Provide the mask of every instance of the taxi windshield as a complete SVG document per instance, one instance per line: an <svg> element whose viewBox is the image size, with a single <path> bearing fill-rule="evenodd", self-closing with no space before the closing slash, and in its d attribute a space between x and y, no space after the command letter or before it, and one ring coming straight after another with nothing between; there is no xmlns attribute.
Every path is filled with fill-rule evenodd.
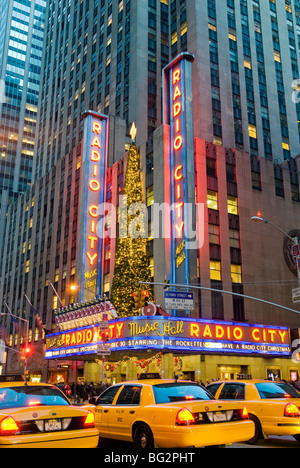
<svg viewBox="0 0 300 468"><path fill-rule="evenodd" d="M185 401L205 400L209 400L214 399L204 388L197 384L189 383L183 383L175 382L173 383L158 384L153 386L155 400L157 404L174 402Z"/></svg>
<svg viewBox="0 0 300 468"><path fill-rule="evenodd" d="M262 383L257 383L256 386L261 398L264 399L274 399L281 398L279 399L290 398L300 398L300 393L293 387L283 382L264 382Z"/></svg>
<svg viewBox="0 0 300 468"><path fill-rule="evenodd" d="M0 409L15 408L25 407L48 406L66 406L70 404L69 402L60 390L54 386L53 387L39 386L18 386L14 387L10 387L0 388Z"/></svg>

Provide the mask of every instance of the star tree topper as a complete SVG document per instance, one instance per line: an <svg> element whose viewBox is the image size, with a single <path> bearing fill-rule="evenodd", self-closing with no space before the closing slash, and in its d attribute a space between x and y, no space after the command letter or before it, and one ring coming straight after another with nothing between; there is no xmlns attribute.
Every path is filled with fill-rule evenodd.
<svg viewBox="0 0 300 468"><path fill-rule="evenodd" d="M130 134L133 142L134 141L135 141L137 133L137 129L134 122L133 122L131 127Z"/></svg>

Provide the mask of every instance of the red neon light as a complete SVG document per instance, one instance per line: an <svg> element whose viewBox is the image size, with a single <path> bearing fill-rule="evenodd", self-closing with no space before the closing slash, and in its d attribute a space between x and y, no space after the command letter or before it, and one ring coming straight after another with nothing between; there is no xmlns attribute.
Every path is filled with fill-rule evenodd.
<svg viewBox="0 0 300 468"><path fill-rule="evenodd" d="M90 215L91 216L95 218L99 217L98 216L97 213L98 207L95 205L91 205L88 210L88 212Z"/></svg>
<svg viewBox="0 0 300 468"><path fill-rule="evenodd" d="M178 69L174 71L173 74L173 84L175 85L176 83L181 81L181 71L182 70Z"/></svg>
<svg viewBox="0 0 300 468"><path fill-rule="evenodd" d="M89 183L89 187L92 191L96 192L100 190L101 186L99 181L95 179L91 179Z"/></svg>
<svg viewBox="0 0 300 468"><path fill-rule="evenodd" d="M179 175L178 173L183 170L183 166L181 165L180 165L175 169L174 176L177 181L178 181L182 179L183 179L183 174L181 174Z"/></svg>
<svg viewBox="0 0 300 468"><path fill-rule="evenodd" d="M98 138L99 137L95 137L91 145L93 147L98 147L100 149L102 148L101 143Z"/></svg>

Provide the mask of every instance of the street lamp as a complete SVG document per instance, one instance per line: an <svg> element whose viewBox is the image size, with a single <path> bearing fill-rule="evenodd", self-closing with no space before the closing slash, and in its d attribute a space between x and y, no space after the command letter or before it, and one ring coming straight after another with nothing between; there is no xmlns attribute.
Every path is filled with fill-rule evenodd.
<svg viewBox="0 0 300 468"><path fill-rule="evenodd" d="M298 243L298 239L297 237L293 238L286 232L278 226L270 221L259 216L253 216L252 218L251 216L251 221L258 222L264 222L265 224L269 224L271 225L282 233L292 241L294 245L297 245Z"/></svg>
<svg viewBox="0 0 300 468"><path fill-rule="evenodd" d="M70 290L73 292L77 292L79 290L84 290L89 292L93 294L97 299L102 297L100 296L102 295L95 294L95 291L93 291L85 287L79 286L75 284L74 284L70 286ZM106 300L106 296L104 293L103 298L105 300Z"/></svg>

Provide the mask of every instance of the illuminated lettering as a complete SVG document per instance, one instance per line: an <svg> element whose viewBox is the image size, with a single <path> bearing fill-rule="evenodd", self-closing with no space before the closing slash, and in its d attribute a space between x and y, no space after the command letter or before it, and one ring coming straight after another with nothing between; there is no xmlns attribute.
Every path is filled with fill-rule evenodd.
<svg viewBox="0 0 300 468"><path fill-rule="evenodd" d="M173 98L173 100L174 102L177 98L182 96L181 90L180 90L179 86L176 86Z"/></svg>
<svg viewBox="0 0 300 468"><path fill-rule="evenodd" d="M279 333L281 343L285 343L286 337L287 336L287 332L286 331L282 331L278 330L278 335Z"/></svg>
<svg viewBox="0 0 300 468"><path fill-rule="evenodd" d="M181 112L182 110L182 106L180 102L179 102L173 105L173 115L174 117L178 116Z"/></svg>
<svg viewBox="0 0 300 468"><path fill-rule="evenodd" d="M256 335L260 334L259 333L259 328L258 330L257 328L253 330L251 335L253 340L258 342L260 339L260 337Z"/></svg>
<svg viewBox="0 0 300 468"><path fill-rule="evenodd" d="M179 171L182 171L183 170L183 166L181 165L180 165L175 169L175 173L174 176L177 181L181 180L182 178L183 180L183 174L180 174L179 176Z"/></svg>
<svg viewBox="0 0 300 468"><path fill-rule="evenodd" d="M100 135L102 131L102 125L98 122L93 121L92 126L92 132L95 133L99 134Z"/></svg>
<svg viewBox="0 0 300 468"><path fill-rule="evenodd" d="M181 135L179 135L179 137L178 135L174 141L174 149L177 150L181 149L183 145L183 139Z"/></svg>
<svg viewBox="0 0 300 468"><path fill-rule="evenodd" d="M93 266L94 264L94 262L98 256L98 255L96 252L92 257L92 253L91 255L88 251L87 254L86 254L90 261L90 265Z"/></svg>
<svg viewBox="0 0 300 468"><path fill-rule="evenodd" d="M99 217L98 216L97 213L98 207L96 205L92 205L88 210L88 212L90 215L91 216L95 218Z"/></svg>
<svg viewBox="0 0 300 468"><path fill-rule="evenodd" d="M223 327L222 326L216 325L215 329L216 337L216 338L220 339L224 337L225 333L225 331Z"/></svg>
<svg viewBox="0 0 300 468"><path fill-rule="evenodd" d="M239 327L235 327L233 330L233 335L236 340L241 340L243 337L243 332L241 328Z"/></svg>
<svg viewBox="0 0 300 468"><path fill-rule="evenodd" d="M176 83L181 81L181 70L179 69L173 72L173 84L175 85Z"/></svg>
<svg viewBox="0 0 300 468"><path fill-rule="evenodd" d="M91 152L91 161L98 162L96 161L100 161L101 157L101 156L97 151L93 150Z"/></svg>
<svg viewBox="0 0 300 468"><path fill-rule="evenodd" d="M175 228L178 234L178 237L181 238L182 236L184 225L184 223L183 220L180 226L177 224L175 224Z"/></svg>
<svg viewBox="0 0 300 468"><path fill-rule="evenodd" d="M96 243L98 239L97 238L97 237L88 236L88 240L90 241L90 245L91 249L93 249L95 245L95 241Z"/></svg>
<svg viewBox="0 0 300 468"><path fill-rule="evenodd" d="M98 138L99 137L95 137L91 145L93 147L98 147L100 149L102 148L101 144Z"/></svg>
<svg viewBox="0 0 300 468"><path fill-rule="evenodd" d="M91 190L95 192L100 190L100 188L101 186L99 181L95 179L89 181L89 186Z"/></svg>
<svg viewBox="0 0 300 468"><path fill-rule="evenodd" d="M190 335L193 339L193 337L198 338L200 337L200 328L198 324L191 324L190 327Z"/></svg>
<svg viewBox="0 0 300 468"><path fill-rule="evenodd" d="M213 336L209 325L206 325L203 333L203 337L207 337L212 338Z"/></svg>

